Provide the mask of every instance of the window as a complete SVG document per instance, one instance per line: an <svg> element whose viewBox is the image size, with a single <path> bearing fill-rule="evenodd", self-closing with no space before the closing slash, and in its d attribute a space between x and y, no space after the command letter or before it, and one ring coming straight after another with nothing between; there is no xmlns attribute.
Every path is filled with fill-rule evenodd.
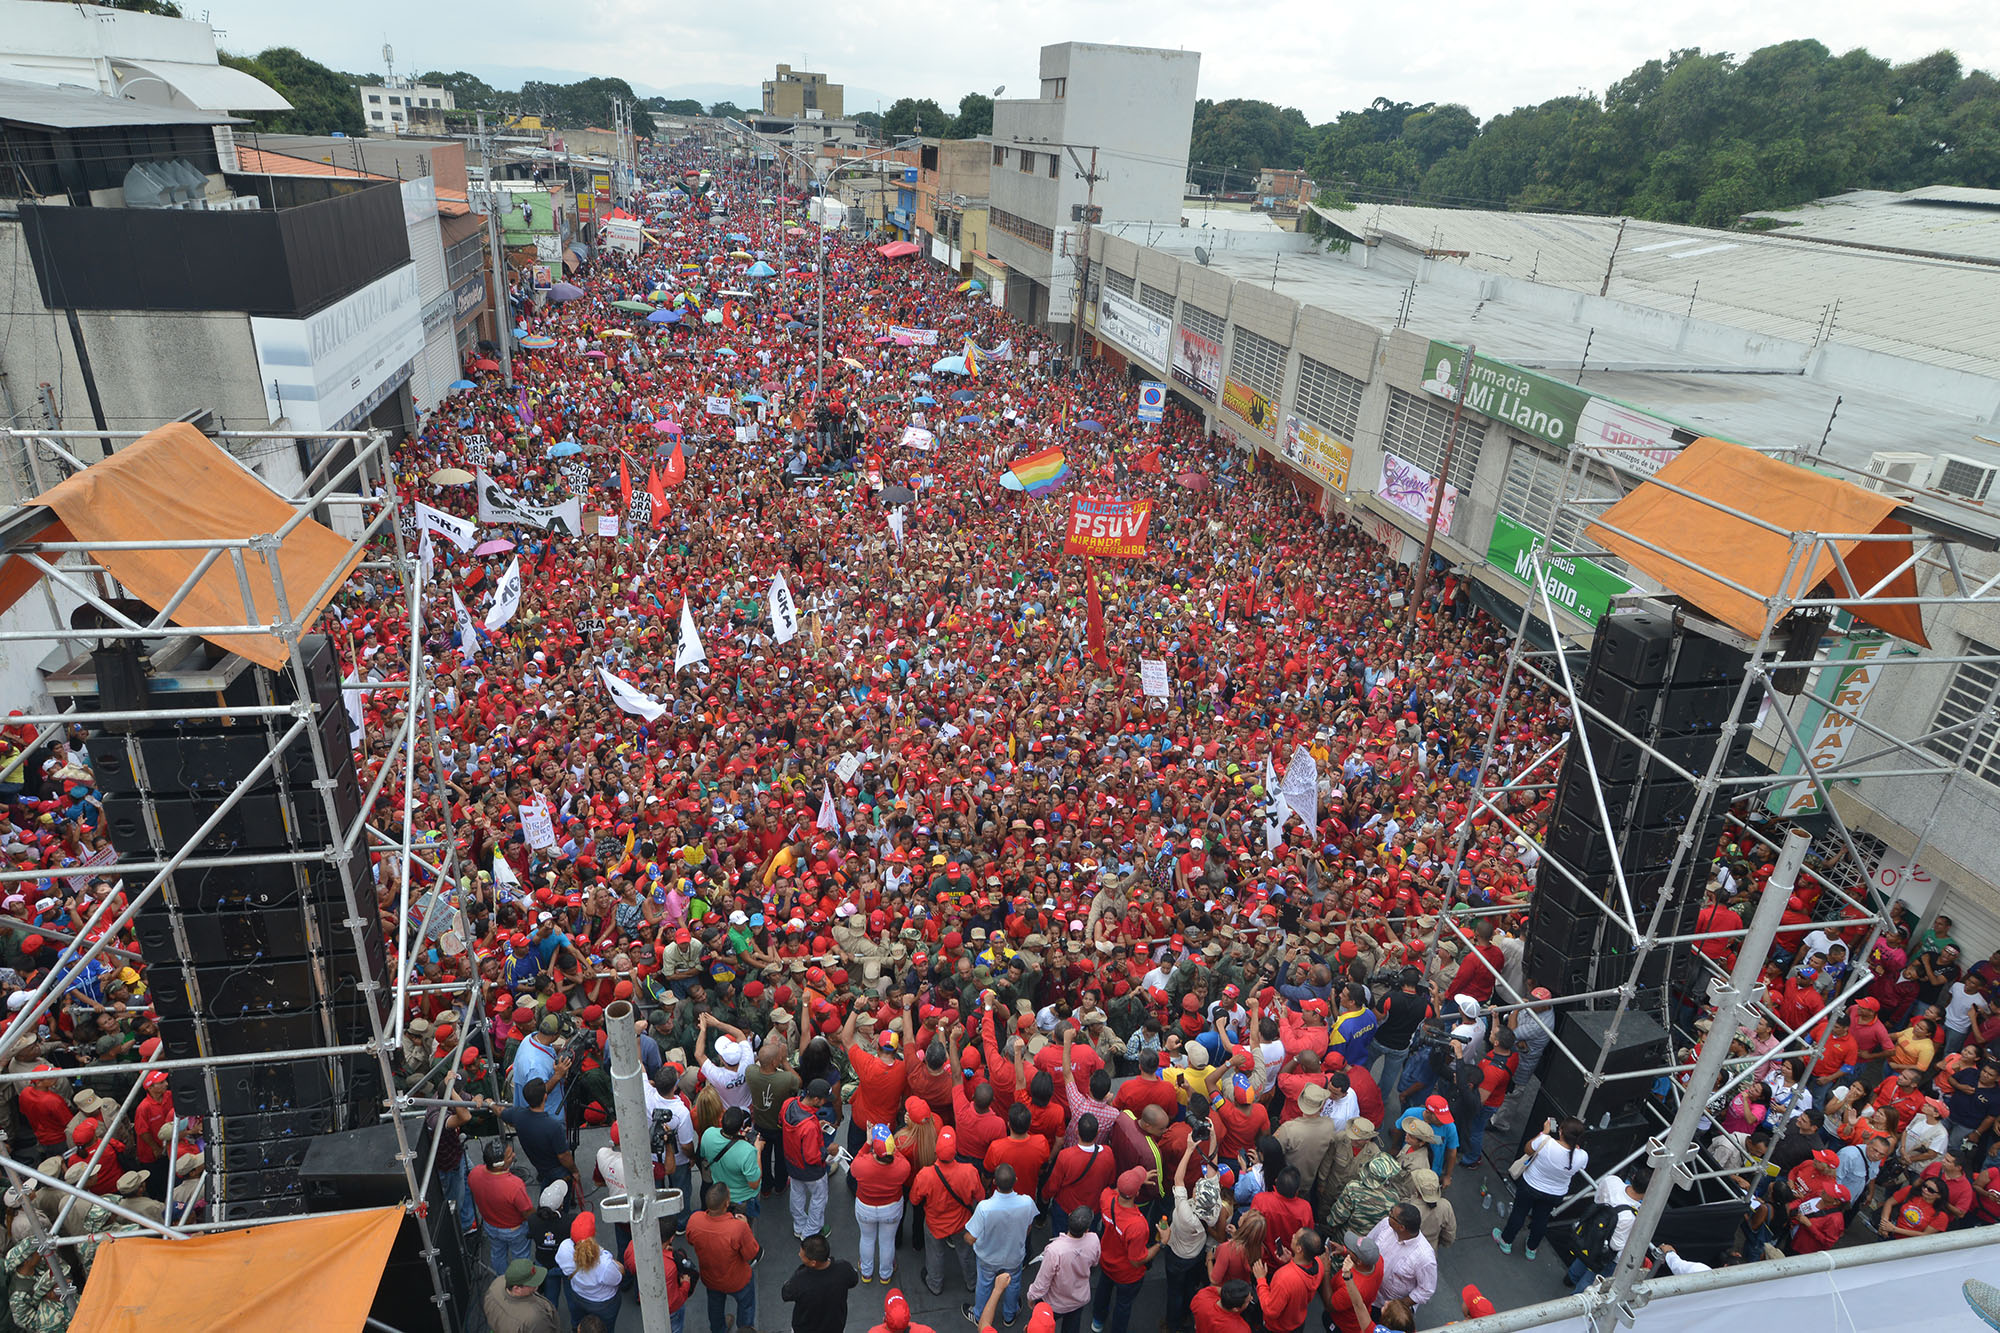
<svg viewBox="0 0 2000 1333"><path fill-rule="evenodd" d="M1449 406L1437 404L1428 399L1392 388L1383 434L1383 448L1435 475L1441 462L1453 414ZM1448 481L1463 494L1470 486L1477 464L1481 429L1475 422L1462 422Z"/></svg>
<svg viewBox="0 0 2000 1333"><path fill-rule="evenodd" d="M1302 354L1294 407L1300 417L1330 433L1343 442L1352 442L1357 431L1360 408L1366 385L1361 381Z"/></svg>
<svg viewBox="0 0 2000 1333"><path fill-rule="evenodd" d="M378 121L384 119L384 112L377 110L370 113L371 118Z"/></svg>
<svg viewBox="0 0 2000 1333"><path fill-rule="evenodd" d="M1048 178L1053 179L1058 178L1059 172L1059 154L1051 153L1048 158Z"/></svg>
<svg viewBox="0 0 2000 1333"><path fill-rule="evenodd" d="M1104 285L1113 292L1127 298L1133 298L1135 289L1135 283L1132 277L1118 272L1105 265L1100 265Z"/></svg>
<svg viewBox="0 0 2000 1333"><path fill-rule="evenodd" d="M1287 349L1280 344L1237 326L1229 362L1231 373L1275 403L1279 397L1283 378Z"/></svg>
<svg viewBox="0 0 2000 1333"><path fill-rule="evenodd" d="M1040 249L1054 251L1054 234L1052 229L998 208L989 208L989 225L991 229L1014 237Z"/></svg>
<svg viewBox="0 0 2000 1333"><path fill-rule="evenodd" d="M1500 509L1509 517L1539 533L1549 531L1548 522L1553 511L1555 550L1576 551L1596 547L1596 542L1586 543L1582 529L1602 511L1602 505L1558 505L1565 493L1588 499L1616 499L1624 490L1602 473L1595 464L1572 488L1566 460L1548 455L1524 442L1516 441L1509 455L1500 497ZM1592 556L1593 560L1611 569L1623 569L1622 563L1608 557ZM1461 434L1461 449L1466 440Z"/></svg>
<svg viewBox="0 0 2000 1333"><path fill-rule="evenodd" d="M392 95L387 99L390 106L396 106L401 105L401 100L399 96Z"/></svg>
<svg viewBox="0 0 2000 1333"><path fill-rule="evenodd" d="M998 166L1006 165L1008 150L1003 146L995 145L993 149L992 164Z"/></svg>
<svg viewBox="0 0 2000 1333"><path fill-rule="evenodd" d="M1024 174L1031 174L1035 168L1036 154L1030 151L1021 151L1019 161L1019 171Z"/></svg>
<svg viewBox="0 0 2000 1333"><path fill-rule="evenodd" d="M1171 320L1174 308L1174 298L1173 293L1142 283L1139 288L1139 300L1144 307Z"/></svg>
<svg viewBox="0 0 2000 1333"><path fill-rule="evenodd" d="M381 101L381 95L377 94L369 94L367 100L370 104L379 104Z"/></svg>
<svg viewBox="0 0 2000 1333"><path fill-rule="evenodd" d="M1931 725L1934 730L1957 726L1962 729L1925 740L1925 747L1948 761L1957 761L1963 755L1967 771L1990 782L2000 783L2000 724L2000 718L1987 718L1983 723L1977 722L2000 679L2000 668L1991 663L1967 662L1957 664ZM1968 638L1962 651L1965 656L2000 655L2000 650Z"/></svg>
<svg viewBox="0 0 2000 1333"><path fill-rule="evenodd" d="M1181 322L1183 326L1214 342L1219 346L1223 339L1226 328L1225 321L1220 317L1187 301L1181 303Z"/></svg>

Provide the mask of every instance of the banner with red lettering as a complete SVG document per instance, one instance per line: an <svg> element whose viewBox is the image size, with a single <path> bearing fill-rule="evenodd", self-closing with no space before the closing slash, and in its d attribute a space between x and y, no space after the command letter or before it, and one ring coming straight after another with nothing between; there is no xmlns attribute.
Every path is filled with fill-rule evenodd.
<svg viewBox="0 0 2000 1333"><path fill-rule="evenodd" d="M1064 553L1116 558L1144 555L1152 500L1126 501L1072 497Z"/></svg>

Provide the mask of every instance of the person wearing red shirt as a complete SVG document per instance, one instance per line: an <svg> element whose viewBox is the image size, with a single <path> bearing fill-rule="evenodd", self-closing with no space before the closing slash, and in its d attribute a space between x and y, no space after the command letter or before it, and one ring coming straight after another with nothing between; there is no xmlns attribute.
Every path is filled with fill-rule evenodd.
<svg viewBox="0 0 2000 1333"><path fill-rule="evenodd" d="M1837 1183L1829 1180L1823 1183L1819 1194L1798 1201L1792 1207L1792 1254L1815 1253L1833 1248L1845 1233L1845 1210L1849 1202L1848 1191Z"/></svg>
<svg viewBox="0 0 2000 1333"><path fill-rule="evenodd" d="M1218 1138L1217 1161L1235 1167L1240 1164L1245 1153L1254 1148L1259 1139L1271 1131L1268 1109L1255 1100L1256 1090L1252 1082L1231 1082L1227 1095L1212 1106L1212 1114Z"/></svg>
<svg viewBox="0 0 2000 1333"><path fill-rule="evenodd" d="M1195 1333L1249 1333L1251 1327L1242 1313L1248 1308L1254 1292L1250 1284L1241 1280L1234 1280L1218 1286L1205 1286L1195 1294L1191 1302Z"/></svg>
<svg viewBox="0 0 2000 1333"><path fill-rule="evenodd" d="M1310 1229L1313 1224L1313 1210L1309 1201L1300 1197L1303 1181L1298 1168L1288 1165L1277 1172L1269 1187L1252 1197L1250 1208L1264 1217L1266 1224L1264 1256L1267 1263L1278 1264L1290 1238L1302 1229Z"/></svg>
<svg viewBox="0 0 2000 1333"><path fill-rule="evenodd" d="M1005 1136L1008 1130L1008 1121L994 1110L996 1095L991 1084L983 1081L968 1091L963 1084L954 1089L952 1122L960 1150L967 1160L974 1163L983 1163L987 1149L993 1142Z"/></svg>
<svg viewBox="0 0 2000 1333"><path fill-rule="evenodd" d="M1927 1177L1900 1189L1884 1203L1878 1221L1878 1229L1884 1238L1912 1237L1946 1230L1952 1218L1945 1209L1945 1189L1942 1181L1934 1177Z"/></svg>
<svg viewBox="0 0 2000 1333"><path fill-rule="evenodd" d="M1304 1325L1313 1295L1320 1289L1323 1275L1320 1256L1324 1244L1317 1233L1309 1226L1296 1232L1289 1241L1290 1259L1273 1270L1267 1261L1261 1259L1252 1267L1256 1275L1260 1310L1269 1333L1296 1333Z"/></svg>
<svg viewBox="0 0 2000 1333"><path fill-rule="evenodd" d="M510 1170L515 1156L511 1140L489 1137L483 1147L483 1166L470 1172L468 1184L489 1248L489 1266L502 1273L511 1259L533 1257L533 1243L528 1222L536 1209L529 1197L524 1181Z"/></svg>
<svg viewBox="0 0 2000 1333"><path fill-rule="evenodd" d="M862 1280L890 1282L894 1276L896 1242L903 1213L904 1197L914 1170L909 1160L895 1150L894 1140L883 1124L870 1128L869 1151L854 1159L849 1172L856 1189L855 1214L861 1237L858 1267Z"/></svg>
<svg viewBox="0 0 2000 1333"><path fill-rule="evenodd" d="M1032 1132L1032 1115L1027 1105L1017 1102L1007 1113L1007 1135L988 1144L983 1157L983 1168L989 1179L1002 1163L1013 1166L1019 1192L1040 1202L1039 1187L1042 1174L1051 1154L1048 1140Z"/></svg>
<svg viewBox="0 0 2000 1333"><path fill-rule="evenodd" d="M1153 1241L1154 1229L1136 1202L1150 1175L1146 1168L1134 1166L1120 1174L1114 1187L1104 1190L1097 1204L1103 1220L1100 1263L1103 1280L1097 1284L1092 1301L1093 1330L1101 1327L1104 1333L1127 1333L1132 1306L1147 1271L1162 1243Z"/></svg>
<svg viewBox="0 0 2000 1333"><path fill-rule="evenodd" d="M1697 915L1696 934L1707 934L1742 930L1743 919L1726 903L1719 901L1718 891L1713 887L1707 891L1705 904ZM1732 965L1736 954L1736 941L1728 937L1696 941L1695 949L1702 954L1727 966Z"/></svg>
<svg viewBox="0 0 2000 1333"><path fill-rule="evenodd" d="M1114 1106L1138 1118L1146 1105L1157 1105L1171 1117L1179 1111L1178 1096L1174 1088L1158 1076L1160 1058L1158 1052L1147 1052L1139 1061L1139 1074L1120 1086L1113 1099Z"/></svg>
<svg viewBox="0 0 2000 1333"><path fill-rule="evenodd" d="M993 1101L1002 1113L1025 1093L1025 1062L1018 1039L1009 1036L1007 1054L1001 1051L996 1031L992 992L988 990L983 997L985 1010L981 1024L981 1050L984 1057L987 1078L993 1087Z"/></svg>
<svg viewBox="0 0 2000 1333"><path fill-rule="evenodd" d="M922 1209L926 1232L924 1280L933 1295L942 1295L948 1239L959 1238L955 1253L969 1296L976 1286L976 1263L971 1242L961 1235L973 1209L985 1196L977 1166L959 1159L959 1140L954 1130L940 1130L936 1145L936 1162L914 1173L909 1201Z"/></svg>
<svg viewBox="0 0 2000 1333"><path fill-rule="evenodd" d="M873 1053L854 1039L859 1013L859 1008L848 1016L840 1037L859 1085L853 1099L848 1146L850 1153L858 1156L867 1124L892 1124L906 1097L910 1069L886 1033L878 1042L882 1054ZM911 1011L915 997L903 996L901 1033L904 1045L912 1045L914 1038Z"/></svg>
<svg viewBox="0 0 2000 1333"><path fill-rule="evenodd" d="M1064 1218L1076 1208L1094 1209L1104 1190L1114 1182L1117 1174L1116 1159L1093 1115L1079 1126L1079 1142L1060 1151L1051 1165L1043 1191L1050 1204L1055 1227L1059 1230Z"/></svg>
<svg viewBox="0 0 2000 1333"><path fill-rule="evenodd" d="M1446 993L1447 1000L1466 995L1483 1005L1491 1000L1499 974L1504 964L1504 957L1499 946L1493 943L1494 926L1491 918L1481 918L1473 924L1473 945L1455 973Z"/></svg>
<svg viewBox="0 0 2000 1333"><path fill-rule="evenodd" d="M61 1147L66 1141L67 1126L76 1113L69 1102L53 1089L52 1080L31 1080L23 1085L17 1097L18 1107L35 1135L38 1147ZM37 1072L51 1067L39 1066Z"/></svg>
<svg viewBox="0 0 2000 1333"><path fill-rule="evenodd" d="M1882 1078L1886 1065L1886 1057L1894 1046L1887 1029L1879 1019L1879 1004L1873 999L1865 998L1851 1006L1850 1032L1856 1044L1857 1074L1866 1082L1874 1082Z"/></svg>
<svg viewBox="0 0 2000 1333"><path fill-rule="evenodd" d="M1375 1321L1369 1314L1377 1298L1384 1273L1384 1262L1370 1244L1364 1241L1361 1248L1343 1252L1340 1246L1333 1246L1325 1265L1326 1276L1322 1285L1322 1296L1331 1329L1339 1333L1370 1333ZM1360 1300L1361 1309L1357 1312L1349 1286L1353 1287Z"/></svg>
<svg viewBox="0 0 2000 1333"><path fill-rule="evenodd" d="M1347 1076L1352 1090L1358 1102L1361 1116L1379 1125L1384 1123L1385 1106L1382 1091L1374 1076L1365 1067L1347 1066L1343 1071Z"/></svg>

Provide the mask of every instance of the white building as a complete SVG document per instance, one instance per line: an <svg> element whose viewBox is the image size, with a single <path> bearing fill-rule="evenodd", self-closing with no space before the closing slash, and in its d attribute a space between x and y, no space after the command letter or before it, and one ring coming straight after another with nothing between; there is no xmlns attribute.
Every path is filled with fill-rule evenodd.
<svg viewBox="0 0 2000 1333"><path fill-rule="evenodd" d="M995 102L988 250L1014 274L1007 287L1007 306L1018 318L1068 325L1075 305L1079 235L1087 215L1105 223L1152 223L1179 228L1200 57L1197 52L1071 42L1041 48L1039 97Z"/></svg>
<svg viewBox="0 0 2000 1333"><path fill-rule="evenodd" d="M248 74L219 64L214 30L206 23L81 4L54 4L39 0L0 0L0 76L31 83L75 87L123 100L187 110L250 112L290 109L290 103L275 90Z"/></svg>
<svg viewBox="0 0 2000 1333"><path fill-rule="evenodd" d="M426 132L442 126L441 111L455 109L454 94L441 87L417 84L393 77L386 85L365 85L358 88L364 119L370 134L401 134L415 123Z"/></svg>

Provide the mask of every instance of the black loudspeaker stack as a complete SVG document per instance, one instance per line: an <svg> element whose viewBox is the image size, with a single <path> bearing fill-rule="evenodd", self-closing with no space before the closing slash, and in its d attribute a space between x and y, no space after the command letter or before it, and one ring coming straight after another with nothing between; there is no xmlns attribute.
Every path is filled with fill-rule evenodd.
<svg viewBox="0 0 2000 1333"><path fill-rule="evenodd" d="M387 964L365 837L345 859L361 910L358 943L340 873L340 842L363 803L335 652L325 635L302 639L312 718L331 778L332 813L320 788L309 736L302 731L192 854L197 858L245 861L178 870L134 920L145 959L167 1060L264 1054L267 1059L169 1072L176 1111L203 1117L214 1199L226 1221L306 1212L298 1166L314 1136L374 1120L383 1096L378 1062L373 1056L302 1056L297 1054L371 1039L370 1005L385 1019ZM87 749L104 798L104 824L121 861L167 859L192 838L291 726L290 719L254 717L191 720L171 727L105 727L90 738ZM231 657L207 666L195 688L156 678L150 684L155 707L168 687L191 709L291 704L299 697L290 668L268 669ZM250 859L277 853L304 854L308 860L258 863Z"/></svg>
<svg viewBox="0 0 2000 1333"><path fill-rule="evenodd" d="M1661 755L1693 773L1707 770L1747 669L1747 653L1696 633L1665 615L1629 610L1602 619L1578 689L1589 710L1579 712L1552 803L1527 937L1525 971L1531 983L1560 996L1621 987L1635 972L1636 950L1628 934L1570 880L1572 874L1606 903L1619 904L1614 868L1620 866L1642 929L1664 897L1658 928L1660 935L1691 934L1701 904L1726 803L1697 812L1697 787L1661 761ZM1685 984L1693 969L1692 950L1684 945L1652 950L1637 980L1643 988ZM1752 691L1730 746L1732 762L1746 751L1759 699ZM1669 873L1682 836L1693 838L1677 870ZM1609 1008L1615 998L1591 1002Z"/></svg>

